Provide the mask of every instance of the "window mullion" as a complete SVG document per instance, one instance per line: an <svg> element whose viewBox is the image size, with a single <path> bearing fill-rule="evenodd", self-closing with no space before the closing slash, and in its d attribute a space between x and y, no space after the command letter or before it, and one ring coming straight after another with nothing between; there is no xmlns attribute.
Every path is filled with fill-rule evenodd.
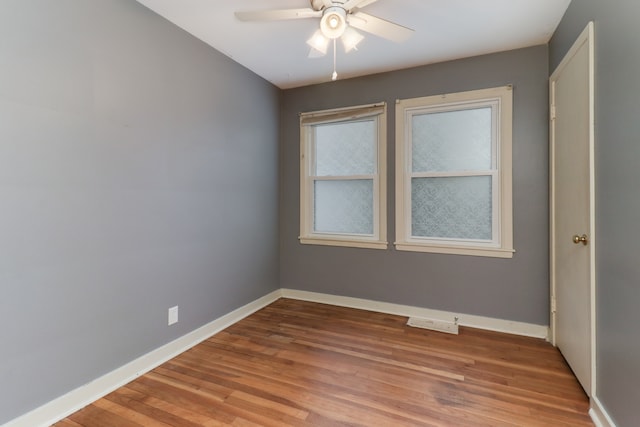
<svg viewBox="0 0 640 427"><path fill-rule="evenodd" d="M336 181L359 180L371 180L375 179L376 175L370 174L365 175L355 175L333 176L311 176L310 178L314 181Z"/></svg>
<svg viewBox="0 0 640 427"><path fill-rule="evenodd" d="M410 175L411 178L428 178L451 177L462 177L485 176L492 176L498 172L497 170L493 169L487 169L489 170L467 171L457 171L435 172L411 172Z"/></svg>

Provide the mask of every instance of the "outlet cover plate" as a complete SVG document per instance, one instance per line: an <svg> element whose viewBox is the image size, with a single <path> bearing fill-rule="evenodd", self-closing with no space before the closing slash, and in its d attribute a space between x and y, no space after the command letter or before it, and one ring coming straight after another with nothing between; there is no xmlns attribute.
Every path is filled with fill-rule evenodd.
<svg viewBox="0 0 640 427"><path fill-rule="evenodd" d="M168 309L168 325L172 325L178 322L178 306L175 306Z"/></svg>

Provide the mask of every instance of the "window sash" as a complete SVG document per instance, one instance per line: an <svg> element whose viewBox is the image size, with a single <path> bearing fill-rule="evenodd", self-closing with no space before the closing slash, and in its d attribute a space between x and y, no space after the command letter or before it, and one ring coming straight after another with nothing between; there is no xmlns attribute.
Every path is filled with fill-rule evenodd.
<svg viewBox="0 0 640 427"><path fill-rule="evenodd" d="M325 125L329 123L323 122L310 125L310 140L309 153L311 165L309 172L314 178L325 177L336 177L353 176L350 174L336 174L330 175L326 174L318 175L318 155L317 126ZM373 143L373 169L370 176L374 176L377 175L379 167L379 154L377 149L379 137L377 134L377 130L379 125L377 116L369 116L365 117L359 117L358 119L348 120L344 120L329 122L334 124L341 123L355 123L372 121L376 132Z"/></svg>
<svg viewBox="0 0 640 427"><path fill-rule="evenodd" d="M386 239L386 142L386 103L369 105L301 114L300 120L301 126L301 193L300 242L304 243L386 249L387 244ZM375 128L375 137L373 171L369 174L347 175L316 175L316 153L315 126L333 123L360 121L373 120ZM372 208L373 233L356 233L315 231L315 187L317 182L334 181L349 181L352 180L372 180L373 192Z"/></svg>
<svg viewBox="0 0 640 427"><path fill-rule="evenodd" d="M489 167L473 167L464 169L458 168L460 171L471 170L482 170L497 169L498 159L497 152L498 144L496 144L498 128L497 129L499 104L496 100L487 102L469 102L458 105L435 106L416 108L410 109L406 111L406 130L409 158L408 170L415 173L414 167L416 159L413 152L416 145L418 145L414 139L414 125L416 117L423 118L426 116L438 116L442 118L452 113L460 113L486 110L490 110L489 137L490 139L488 149L490 150ZM457 168L450 167L443 169L438 169L423 171L426 172L454 172ZM451 143L451 130L448 128L446 144ZM443 144L435 144L433 142L429 144L432 148L436 146L443 146ZM450 154L445 157L461 157L458 152L453 156ZM428 129L432 132L436 132L443 127L438 127L435 129ZM454 132L459 131L464 126L457 126ZM456 135L458 140L463 137L460 135ZM452 120L449 116L448 121Z"/></svg>
<svg viewBox="0 0 640 427"><path fill-rule="evenodd" d="M426 244L431 243L436 243L440 244L449 242L460 245L489 246L497 247L500 243L499 217L500 213L500 186L498 170L499 162L499 133L498 128L499 100L494 99L445 105L439 105L427 107L422 107L411 109L405 113L405 149L406 153L405 174L405 222L405 233L408 241L414 241ZM492 208L491 221L492 239L464 239L451 237L417 236L413 234L412 226L413 222L412 213L412 184L414 178L465 177L471 176L490 176L492 185ZM451 171L413 172L413 117L417 115L434 114L445 112L452 112L476 109L491 108L491 169Z"/></svg>
<svg viewBox="0 0 640 427"><path fill-rule="evenodd" d="M417 173L419 174L410 174L407 179L407 190L405 200L406 205L405 208L406 215L404 223L405 225L405 234L407 237L407 241L419 242L425 244L433 243L442 244L447 242L460 245L487 246L498 247L500 244L500 200L499 175L497 170L490 171L468 172L457 174L445 174L441 173L433 174ZM452 237L420 236L413 235L412 227L413 223L412 210L412 190L413 178L443 178L450 177L454 178L463 177L474 177L477 176L486 176L491 177L491 204L492 208L491 223L491 227L492 235L491 239L475 239L469 238L465 239Z"/></svg>
<svg viewBox="0 0 640 427"><path fill-rule="evenodd" d="M379 116L370 116L371 111L379 111L378 107L366 108L360 113L346 112L340 114L318 115L315 119L323 118L323 120L318 120L308 125L310 129L309 151L310 159L310 171L315 175L309 176L310 212L311 216L309 233L313 235L322 235L324 236L335 235L346 237L353 237L357 236L364 237L377 238L376 230L378 227L379 216L376 207L378 184L378 156L377 147L379 138L377 134ZM343 123L354 123L361 121L373 121L376 132L374 144L374 159L373 166L374 170L372 174L348 175L317 175L317 138L316 127L321 125ZM320 231L316 229L317 208L316 203L316 182L323 181L347 181L350 180L372 180L373 194L371 218L373 225L373 233L368 233L346 232L347 231L338 232ZM330 117L330 121L325 120Z"/></svg>
<svg viewBox="0 0 640 427"><path fill-rule="evenodd" d="M328 236L335 235L351 237L376 237L376 221L378 220L375 206L376 200L377 178L373 175L359 175L357 176L343 176L321 177L315 177L310 180L310 189L312 196L310 200L311 205L310 210L312 216L311 218L311 234L318 235ZM371 181L372 189L372 225L373 233L364 233L341 231L342 232L332 231L323 231L316 229L316 216L317 212L315 204L316 196L315 192L317 182L344 182L346 181Z"/></svg>
<svg viewBox="0 0 640 427"><path fill-rule="evenodd" d="M505 87L396 101L396 249L403 250L470 255L491 256L506 258L512 257L511 178L511 151L512 87ZM491 240L450 237L412 235L413 220L412 215L412 181L417 178L473 177L474 176L491 176ZM491 168L485 169L414 172L412 155L413 147L413 116L418 115L464 110L491 107Z"/></svg>

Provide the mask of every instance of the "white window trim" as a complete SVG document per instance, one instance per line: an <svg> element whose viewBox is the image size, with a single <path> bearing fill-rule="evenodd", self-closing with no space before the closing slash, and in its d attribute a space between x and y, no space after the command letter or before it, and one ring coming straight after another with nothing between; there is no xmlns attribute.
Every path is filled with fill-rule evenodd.
<svg viewBox="0 0 640 427"><path fill-rule="evenodd" d="M501 87L417 98L396 101L396 239L395 246L396 250L506 258L513 258L512 186L512 85ZM491 152L495 155L493 168L493 184L492 193L493 197L492 206L500 206L493 216L493 237L491 242L475 242L464 240L411 237L411 179L412 175L411 158L411 118L414 113L432 110L454 110L493 103L497 109L498 125L496 142L498 146ZM437 176L440 174L432 173L424 175ZM463 176L459 172L454 176Z"/></svg>
<svg viewBox="0 0 640 427"><path fill-rule="evenodd" d="M386 103L379 103L305 113L300 113L300 232L299 241L303 244L307 244L378 249L387 249L387 220L386 195L387 191L386 166ZM330 233L317 233L313 231L313 178L311 174L313 157L311 153L313 126L318 124L356 120L361 118L375 118L377 125L377 169L375 175L364 177L368 179L373 178L374 195L373 208L373 225L374 231L373 235L362 235Z"/></svg>

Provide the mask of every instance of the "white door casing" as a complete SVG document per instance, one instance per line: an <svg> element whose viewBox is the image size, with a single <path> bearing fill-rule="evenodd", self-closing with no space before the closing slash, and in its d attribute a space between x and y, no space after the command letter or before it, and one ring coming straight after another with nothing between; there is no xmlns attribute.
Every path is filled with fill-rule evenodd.
<svg viewBox="0 0 640 427"><path fill-rule="evenodd" d="M594 29L591 21L579 37L552 75L550 81L550 108L551 112L550 133L550 226L551 308L551 340L560 350L589 396L593 396L595 392L595 247L594 138Z"/></svg>

